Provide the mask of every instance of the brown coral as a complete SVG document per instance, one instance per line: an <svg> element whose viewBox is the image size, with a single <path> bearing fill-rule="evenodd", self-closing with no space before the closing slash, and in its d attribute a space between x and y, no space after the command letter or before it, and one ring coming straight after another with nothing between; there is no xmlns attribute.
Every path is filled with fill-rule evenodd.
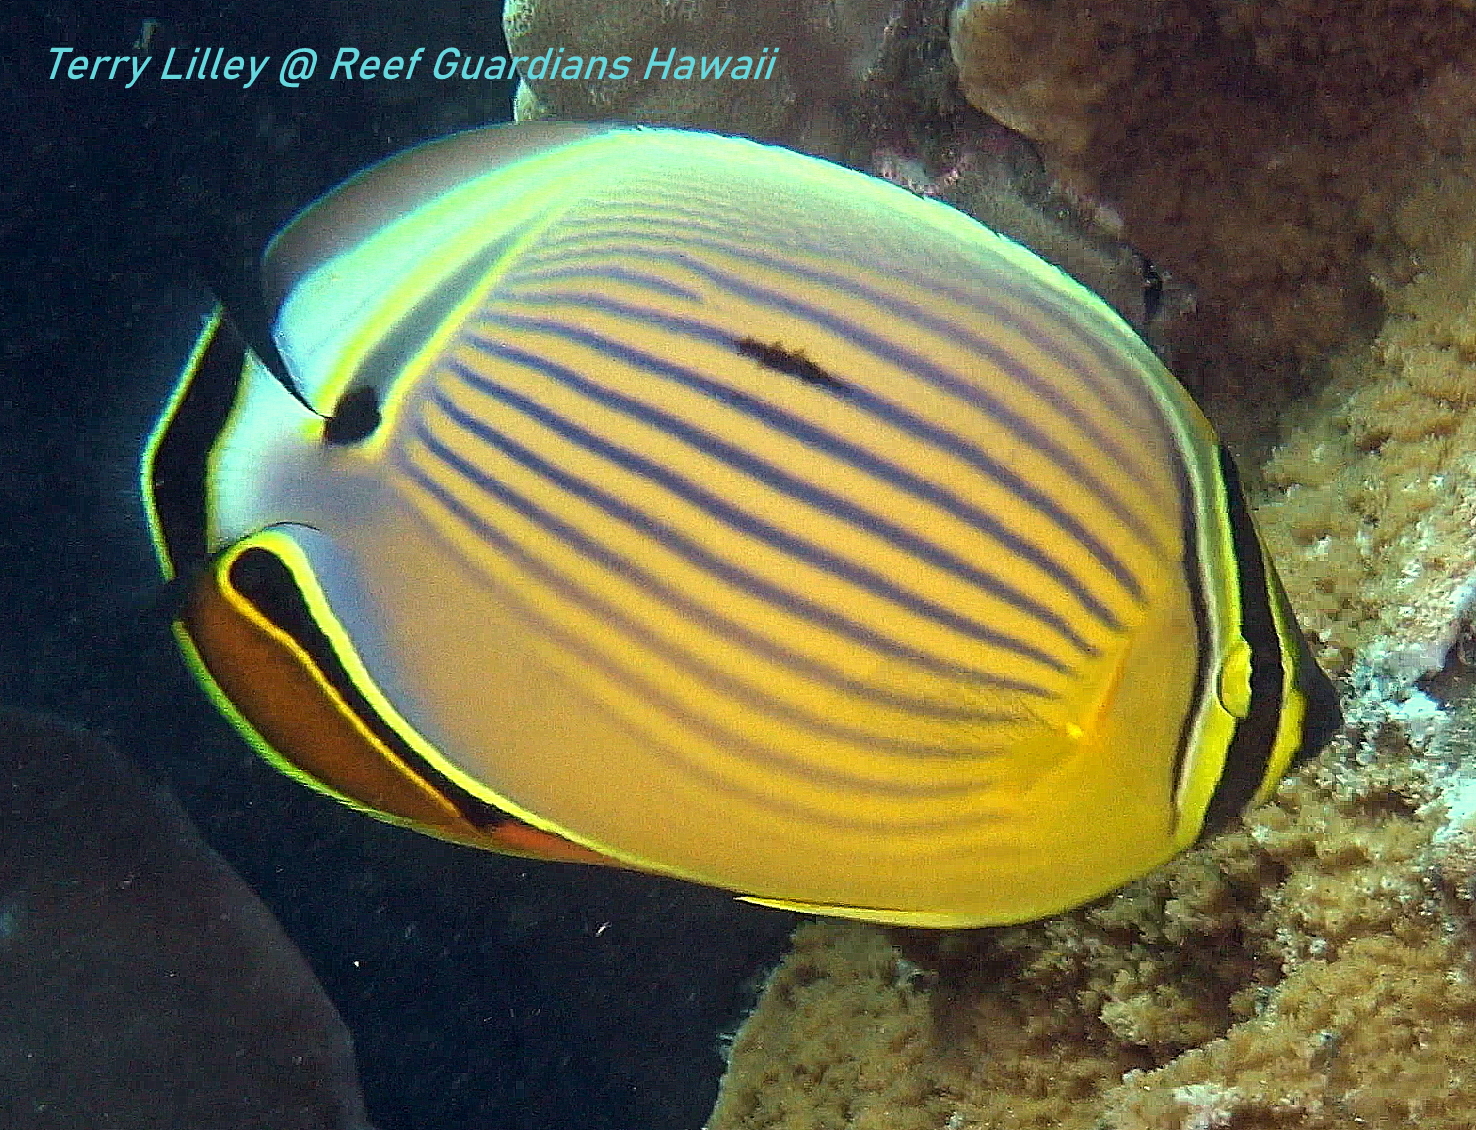
<svg viewBox="0 0 1476 1130"><path fill-rule="evenodd" d="M1414 677L1439 667L1471 602L1476 578L1476 364L1476 214L1471 211L1476 185L1462 169L1450 168L1395 212L1417 269L1409 283L1387 287L1389 316L1371 347L1351 346L1331 358L1329 381L1318 397L1287 422L1287 438L1265 466L1262 526L1306 627L1321 642L1324 662L1345 668L1360 651L1398 647L1408 656L1397 664Z"/></svg>
<svg viewBox="0 0 1476 1130"><path fill-rule="evenodd" d="M1056 174L1121 210L1127 239L1199 289L1199 313L1178 340L1181 374L1199 389L1231 401L1254 389L1306 387L1307 366L1377 323L1380 294L1370 280L1369 252L1400 253L1399 205L1421 181L1428 155L1447 142L1455 118L1471 118L1471 92L1458 82L1447 88L1444 112L1427 112L1427 92L1476 47L1476 12L1466 0L1113 0L976 0L961 4L953 16L953 49L964 91L974 104L1037 140Z"/></svg>
<svg viewBox="0 0 1476 1130"><path fill-rule="evenodd" d="M505 33L514 56L534 56L556 47L576 55L630 56L630 74L625 79L566 79L551 75L521 83L515 110L519 120L542 118L605 119L678 125L742 134L822 156L838 157L850 147L861 78L878 53L895 0L809 0L803 5L738 6L726 0L688 0L660 3L599 4L581 0L509 0L504 13ZM651 56L759 56L764 48L779 49L772 77L759 80L678 80L659 70L645 74Z"/></svg>

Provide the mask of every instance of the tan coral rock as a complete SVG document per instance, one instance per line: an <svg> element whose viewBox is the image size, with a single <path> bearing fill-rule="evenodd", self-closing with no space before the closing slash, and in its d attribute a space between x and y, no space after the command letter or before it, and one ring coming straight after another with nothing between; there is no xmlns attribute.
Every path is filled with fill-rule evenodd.
<svg viewBox="0 0 1476 1130"><path fill-rule="evenodd" d="M1126 239L1198 289L1199 312L1178 341L1183 373L1193 385L1231 401L1249 392L1307 387L1310 367L1348 339L1377 325L1380 294L1370 281L1369 249L1398 246L1398 207L1419 181L1431 153L1457 131L1453 120L1472 116L1471 91L1457 81L1437 100L1427 96L1449 70L1471 60L1476 43L1476 9L1463 0L1177 0L965 0L952 12L952 51L969 101L1035 139L1057 175L1120 210Z"/></svg>
<svg viewBox="0 0 1476 1130"><path fill-rule="evenodd" d="M1351 346L1331 358L1327 386L1290 423L1286 436L1265 467L1261 525L1309 632L1320 642L1324 662L1344 669L1376 649L1410 681L1440 668L1476 596L1476 392L1476 187L1456 170L1411 196L1399 213L1417 268L1408 283L1386 286L1389 315L1371 346Z"/></svg>
<svg viewBox="0 0 1476 1130"><path fill-rule="evenodd" d="M664 0L617 4L575 0L508 0L503 25L514 56L538 56L553 47L571 55L630 56L630 77L618 80L543 78L521 82L515 105L516 119L616 120L686 126L776 141L815 155L834 157L848 150L855 125L850 119L861 78L876 58L895 0L807 0L800 4L745 5L723 0ZM674 48L676 56L759 57L765 47L779 49L772 77L758 80L674 79L658 69L646 74L653 53L665 60Z"/></svg>

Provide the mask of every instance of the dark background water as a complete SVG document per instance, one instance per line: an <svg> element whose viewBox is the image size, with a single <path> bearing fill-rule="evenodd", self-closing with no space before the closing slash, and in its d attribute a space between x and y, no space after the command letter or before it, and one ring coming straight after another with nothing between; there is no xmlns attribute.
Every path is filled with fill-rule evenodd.
<svg viewBox="0 0 1476 1130"><path fill-rule="evenodd" d="M509 117L510 88L503 84L433 79L425 68L412 82L328 81L327 64L340 45L386 56L456 46L468 54L503 54L497 5L441 0L307 4L252 0L209 4L11 0L0 19L0 579L0 700L60 715L102 733L170 783L208 838L264 897L305 952L354 1032L370 1113L380 1130L543 1130L697 1130L710 1106L719 1071L718 1032L733 1027L794 922L787 916L740 905L717 893L644 877L517 861L450 847L369 821L312 795L260 765L204 700L173 654L133 481L137 452L211 301L197 274L202 261L239 269L295 210L358 167L428 136ZM239 82L160 82L158 71L169 46L272 56L306 45L320 52L320 76L294 90L277 85L271 66L249 91ZM49 78L55 45L88 55L130 54L145 19L157 20L150 72L137 82Z"/></svg>

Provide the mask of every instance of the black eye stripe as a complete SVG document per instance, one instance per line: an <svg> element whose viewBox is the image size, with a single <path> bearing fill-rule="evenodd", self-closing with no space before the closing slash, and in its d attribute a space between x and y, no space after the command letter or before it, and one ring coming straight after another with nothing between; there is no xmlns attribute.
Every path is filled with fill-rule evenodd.
<svg viewBox="0 0 1476 1130"><path fill-rule="evenodd" d="M190 577L210 559L207 506L210 453L238 398L247 347L232 323L217 314L207 329L182 394L156 427L144 473L144 487L157 517L159 532L169 565L176 576Z"/></svg>

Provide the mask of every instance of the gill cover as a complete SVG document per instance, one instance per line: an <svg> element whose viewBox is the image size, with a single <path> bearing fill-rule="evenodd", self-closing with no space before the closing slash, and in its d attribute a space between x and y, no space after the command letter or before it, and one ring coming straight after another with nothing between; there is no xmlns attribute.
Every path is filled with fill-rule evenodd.
<svg viewBox="0 0 1476 1130"><path fill-rule="evenodd" d="M949 208L829 163L735 139L681 131L539 124L474 131L410 151L352 180L307 211L274 242L264 265L277 345L299 401L218 317L208 326L144 455L150 524L165 572L191 583L176 631L202 682L246 736L287 773L372 814L446 838L515 853L610 862L711 883L770 904L921 926L1017 922L1084 902L1150 869L1270 791L1293 758L1319 749L1337 724L1336 695L1311 659L1253 525L1231 463L1196 408L1155 357L1099 299L1028 252Z"/></svg>

